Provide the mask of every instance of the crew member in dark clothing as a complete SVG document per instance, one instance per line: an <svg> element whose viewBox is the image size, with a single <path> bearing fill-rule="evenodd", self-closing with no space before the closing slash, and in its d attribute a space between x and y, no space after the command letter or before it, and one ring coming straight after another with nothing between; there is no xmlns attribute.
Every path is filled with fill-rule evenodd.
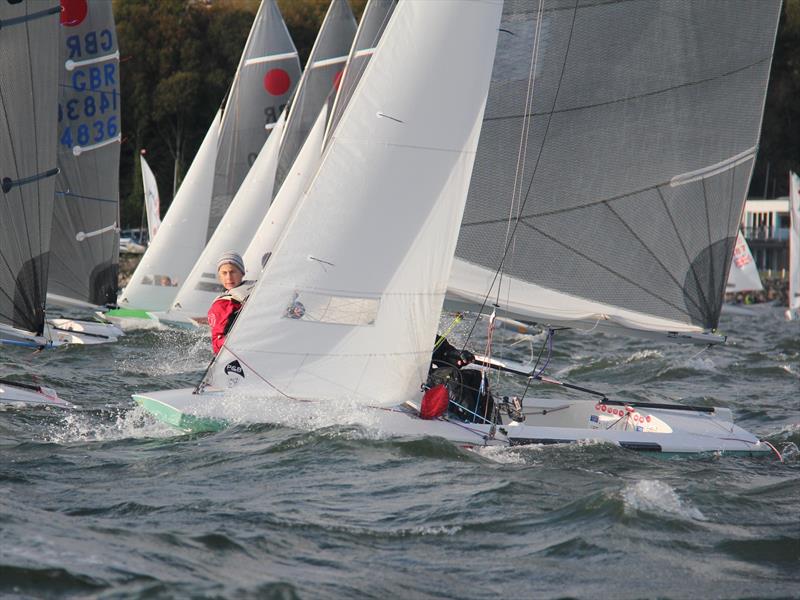
<svg viewBox="0 0 800 600"><path fill-rule="evenodd" d="M485 423L491 421L493 417L493 401L488 388L488 381L484 381L483 389L481 386L483 378L482 372L477 369L462 368L475 361L475 356L467 350L459 350L450 344L446 339L437 336L438 346L434 347L431 368L429 372L428 385L432 387L439 384L447 386L450 401L448 407L449 414L469 422Z"/></svg>

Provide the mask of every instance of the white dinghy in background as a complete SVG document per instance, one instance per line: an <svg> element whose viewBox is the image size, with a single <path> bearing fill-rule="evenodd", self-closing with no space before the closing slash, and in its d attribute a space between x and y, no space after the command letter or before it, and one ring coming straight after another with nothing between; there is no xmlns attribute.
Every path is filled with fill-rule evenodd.
<svg viewBox="0 0 800 600"><path fill-rule="evenodd" d="M769 445L733 423L730 409L614 399L593 391L593 398L574 400L566 390L589 392L504 360L504 349L490 347L475 365L531 379L563 386L564 398L524 397L521 406L495 400L496 410L467 421L450 413L424 420L418 412L444 299L489 317L489 341L496 315L539 323L549 331L558 326L597 328L660 340L707 344L725 341L715 332L740 216L755 157L780 2L744 2L735 15L711 3L674 2L670 19L659 18L656 4L573 6L492 1L399 2L369 63L328 139L320 167L290 217L254 291L198 388L134 394L134 400L159 418L184 430L214 429L232 422L271 421L288 412L310 418L348 404L359 415L348 417L395 436L433 435L464 445L542 444L594 440L642 451L684 454L712 452L761 455L772 451ZM740 39L734 51L719 40Z"/></svg>

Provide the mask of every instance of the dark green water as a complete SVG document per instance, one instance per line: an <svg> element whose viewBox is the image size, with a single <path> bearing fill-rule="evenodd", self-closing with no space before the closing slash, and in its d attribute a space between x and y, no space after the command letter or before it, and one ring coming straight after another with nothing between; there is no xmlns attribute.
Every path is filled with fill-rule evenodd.
<svg viewBox="0 0 800 600"><path fill-rule="evenodd" d="M349 425L345 414L308 423L240 425L212 435L183 436L153 422L132 405L130 392L193 385L209 359L208 340L182 332L133 333L114 345L64 348L35 355L24 349L0 347L0 377L23 378L33 375L82 407L72 412L28 408L0 410L0 598L800 598L800 323L784 323L778 311L755 319L723 316L721 326L731 342L698 355L700 349L597 334L559 333L549 374L620 397L720 405L732 408L738 423L782 449L786 461L709 456L692 459L663 459L599 444L465 451L436 439L390 439L370 429ZM512 346L517 358L526 359L542 342L539 338ZM531 392L553 395L561 391L540 387Z"/></svg>

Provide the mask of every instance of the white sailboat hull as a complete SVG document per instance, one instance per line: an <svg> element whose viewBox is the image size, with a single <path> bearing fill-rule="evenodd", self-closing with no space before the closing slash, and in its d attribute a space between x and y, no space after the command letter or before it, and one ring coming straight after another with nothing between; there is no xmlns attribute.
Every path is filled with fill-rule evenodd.
<svg viewBox="0 0 800 600"><path fill-rule="evenodd" d="M438 436L461 446L506 446L584 442L611 443L627 449L668 454L718 453L744 455L763 455L772 452L768 445L732 422L729 409L716 409L712 412L658 408L643 409L583 400L528 399L524 422L520 423L505 419L503 424L495 426L467 423L447 417L429 420L421 419L411 403L391 408L363 406L347 413L346 422L361 424L390 437ZM244 396L235 397L222 391L194 394L192 388L136 394L132 398L158 419L184 432L216 431L233 424L259 422L318 423L340 409L326 402L285 399L273 400Z"/></svg>

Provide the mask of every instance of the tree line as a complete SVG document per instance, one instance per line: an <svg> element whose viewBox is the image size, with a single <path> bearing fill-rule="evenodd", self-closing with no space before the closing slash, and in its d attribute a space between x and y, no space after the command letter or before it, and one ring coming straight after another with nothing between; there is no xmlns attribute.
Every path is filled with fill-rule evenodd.
<svg viewBox="0 0 800 600"><path fill-rule="evenodd" d="M259 5L259 0L113 0L120 51L120 74L123 134L120 170L121 221L124 227L138 227L143 217L143 194L138 156L143 148L158 181L163 216L230 85L252 22ZM800 170L800 0L784 0L774 55L762 129L761 143L750 191L750 195L774 197L788 193L788 170ZM277 0L304 65L328 6L329 0ZM354 12L359 18L367 0L349 0Z"/></svg>

